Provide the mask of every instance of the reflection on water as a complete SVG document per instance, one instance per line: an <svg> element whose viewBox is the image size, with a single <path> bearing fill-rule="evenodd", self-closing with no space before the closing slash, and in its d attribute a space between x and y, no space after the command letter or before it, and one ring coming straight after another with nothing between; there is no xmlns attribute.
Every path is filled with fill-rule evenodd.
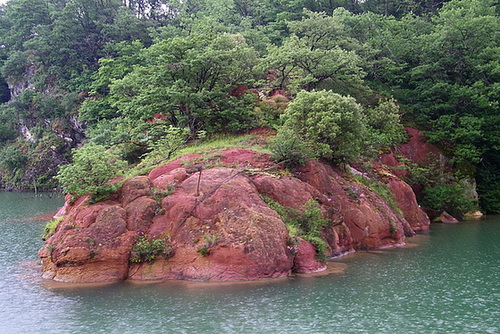
<svg viewBox="0 0 500 334"><path fill-rule="evenodd" d="M471 222L454 225L433 225L431 234L409 239L406 247L351 254L331 262L328 271L312 275L298 275L278 279L247 282L212 283L172 281L162 282L124 282L108 284L87 284L69 285L41 279L36 253L41 244L40 236L44 223L37 221L14 221L23 216L21 208L10 209L18 200L6 205L5 194L0 194L0 232L2 236L0 247L0 306L2 314L1 333L194 333L418 333L500 333L500 219L496 218L480 222ZM48 200L44 209L33 210L41 203L31 205L24 203L20 206L30 210L26 217L53 211L61 202Z"/></svg>

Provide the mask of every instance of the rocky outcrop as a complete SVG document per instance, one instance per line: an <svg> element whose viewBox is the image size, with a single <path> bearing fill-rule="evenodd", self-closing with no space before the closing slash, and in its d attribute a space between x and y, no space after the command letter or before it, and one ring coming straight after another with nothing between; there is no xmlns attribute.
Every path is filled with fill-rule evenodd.
<svg viewBox="0 0 500 334"><path fill-rule="evenodd" d="M337 256L356 249L365 249L401 245L406 237L428 228L429 220L419 207L409 186L394 175L380 168L362 176L368 181L390 189L400 209L390 205L385 197L362 182L351 173L317 161L310 162L293 175L281 169L265 154L243 149L236 149L212 153L209 157L201 155L185 156L155 169L147 176L136 177L125 181L118 195L106 201L92 204L85 198L69 203L59 213L64 218L39 252L43 265L43 276L61 281L93 282L129 279L144 280L182 279L197 280L248 280L284 276L293 272L304 273L325 270L324 263L316 259L316 248L304 238L291 238L282 217L267 204L266 198L289 210L303 211L305 204L311 201L317 202L323 217L329 222L321 230L321 237L327 244L327 256ZM131 255L142 251L137 245L145 240L147 245L160 245L169 252L154 250L146 260L136 260ZM215 160L218 167L209 167Z"/></svg>
<svg viewBox="0 0 500 334"><path fill-rule="evenodd" d="M387 166L393 167L392 172L395 176L402 177L408 176L408 170L400 167L404 166L404 162L399 161L401 157L420 166L429 166L431 162L434 163L437 159L439 162L439 166L448 171L451 167L449 164L449 159L444 156L436 146L428 142L423 133L417 129L406 127L405 130L408 136L408 141L400 145L393 151L380 155L380 162Z"/></svg>
<svg viewBox="0 0 500 334"><path fill-rule="evenodd" d="M459 222L457 219L446 212L445 211L441 213L441 215L436 219L439 221L446 224L455 224Z"/></svg>

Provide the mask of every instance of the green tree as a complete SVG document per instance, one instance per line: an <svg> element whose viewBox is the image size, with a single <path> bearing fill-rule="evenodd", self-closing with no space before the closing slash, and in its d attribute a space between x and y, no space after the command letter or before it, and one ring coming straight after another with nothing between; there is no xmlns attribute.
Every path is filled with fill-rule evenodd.
<svg viewBox="0 0 500 334"><path fill-rule="evenodd" d="M352 162L363 154L369 154L382 146L394 146L405 139L403 128L399 121L400 117L399 109L394 100L383 101L374 108L364 108L349 96L343 96L331 91L322 90L309 92L305 91L299 92L294 100L290 103L283 116L284 125L277 137L283 134L288 137L294 138L291 131L302 142L299 149L299 158L306 147L315 147L315 151L322 157L338 162ZM279 143L288 144L282 139ZM303 162L295 158L299 162Z"/></svg>
<svg viewBox="0 0 500 334"><path fill-rule="evenodd" d="M109 182L111 179L122 174L124 168L128 165L117 154L101 145L92 144L88 144L74 151L72 163L61 166L57 178L63 186L64 191L75 196L82 196L88 194L95 196L99 196L104 195L115 189L115 184Z"/></svg>
<svg viewBox="0 0 500 334"><path fill-rule="evenodd" d="M225 34L217 36L204 34L185 37L175 37L160 41L144 51L142 64L134 67L133 71L120 80L115 80L110 87L113 105L122 115L133 120L147 120L159 115L164 115L174 127L188 127L194 132L203 129L212 132L219 130L234 132L242 130L249 126L254 119L253 114L254 99L249 95L230 94L232 90L238 86L253 82L254 78L253 68L257 61L256 51L248 46L240 35Z"/></svg>
<svg viewBox="0 0 500 334"><path fill-rule="evenodd" d="M356 53L354 45L357 41L346 36L343 24L337 15L329 16L324 13L317 13L306 11L307 17L300 21L291 21L287 24L293 33L290 37L285 39L282 46L270 46L268 55L264 61L264 66L275 71L277 86L282 89L291 84L299 89L313 90L323 84L330 89L338 90L343 86L353 86L360 85L365 74L362 67L363 59Z"/></svg>
<svg viewBox="0 0 500 334"><path fill-rule="evenodd" d="M112 106L113 102L109 95L111 83L115 80L123 79L129 73L133 70L133 66L141 63L142 58L141 53L144 47L140 41L136 41L128 42L124 41L117 43L108 45L104 50L110 55L99 60L99 68L93 75L88 96L81 105L79 112L80 119L91 124L97 123L100 120L113 118L119 116L118 109Z"/></svg>
<svg viewBox="0 0 500 334"><path fill-rule="evenodd" d="M33 38L38 28L52 23L48 2L35 0L10 0L2 9L0 17L1 33L0 37L2 46L9 51L25 51L24 43Z"/></svg>
<svg viewBox="0 0 500 334"><path fill-rule="evenodd" d="M486 152L492 149L496 150L500 149L500 140L497 134L500 130L499 101L498 91L500 87L500 39L498 35L500 28L500 18L496 15L492 1L469 1L453 0L445 4L434 20L434 30L421 38L427 42L419 66L415 66L409 73L409 82L415 93L414 110L418 121L433 125L429 135L433 141L447 144L450 153L454 155L456 161L462 163L477 163Z"/></svg>
<svg viewBox="0 0 500 334"><path fill-rule="evenodd" d="M12 176L19 176L19 172L23 172L26 162L28 161L28 157L17 147L13 145L10 145L0 150L0 168L7 170Z"/></svg>
<svg viewBox="0 0 500 334"><path fill-rule="evenodd" d="M290 129L298 136L305 141L316 147L320 155L337 162L349 162L355 160L363 152L367 133L362 107L351 97L342 96L331 91L324 90L311 92L303 91L299 92L295 100L290 103L283 116L285 129Z"/></svg>
<svg viewBox="0 0 500 334"><path fill-rule="evenodd" d="M489 213L500 214L500 151L493 151L484 157L477 167L476 179L478 187L477 188L479 195L479 204L484 211Z"/></svg>
<svg viewBox="0 0 500 334"><path fill-rule="evenodd" d="M405 133L401 121L401 115L400 110L395 100L385 100L380 102L375 108L365 108L364 112L366 116L366 121L368 134L367 141L367 145L372 147L372 149L376 149L382 146L394 146L404 141L405 137Z"/></svg>
<svg viewBox="0 0 500 334"><path fill-rule="evenodd" d="M435 12L437 10L448 0L403 0L405 1L397 0L368 0L359 2L359 7L365 11L369 11L386 16L390 16L401 17L409 13L412 13L420 15L424 15Z"/></svg>

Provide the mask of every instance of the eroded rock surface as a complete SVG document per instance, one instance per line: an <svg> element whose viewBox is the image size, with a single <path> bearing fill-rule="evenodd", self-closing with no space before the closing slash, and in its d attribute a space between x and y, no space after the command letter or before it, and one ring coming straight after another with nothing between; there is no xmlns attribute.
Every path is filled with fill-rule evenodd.
<svg viewBox="0 0 500 334"><path fill-rule="evenodd" d="M323 270L326 265L316 259L314 246L302 238L292 246L287 228L281 217L263 201L264 196L284 207L302 210L309 200L319 203L323 217L329 221L320 234L329 246L326 256L336 256L353 250L383 247L403 244L406 237L428 228L429 220L419 207L410 187L394 175L380 169L364 177L386 186L393 194L399 209L389 205L386 199L359 181L350 173L316 161L309 163L292 176L279 169L266 154L243 149L218 152L216 167L210 168L200 155L185 156L155 169L147 176L136 177L125 181L118 195L107 201L89 204L87 198L80 198L74 203L67 202L61 212L63 220L39 252L43 265L43 276L61 281L92 282L129 279L146 280L170 279L211 280L248 280L284 276L294 272L305 273ZM169 245L168 257L158 256L151 261L135 262L130 261L132 245L145 236L149 240L165 240Z"/></svg>

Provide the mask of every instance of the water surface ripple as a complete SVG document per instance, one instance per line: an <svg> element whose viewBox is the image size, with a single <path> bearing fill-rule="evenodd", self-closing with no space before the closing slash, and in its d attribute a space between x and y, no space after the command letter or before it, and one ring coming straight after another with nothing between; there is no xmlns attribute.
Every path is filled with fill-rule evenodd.
<svg viewBox="0 0 500 334"><path fill-rule="evenodd" d="M0 305L2 317L0 324L0 333L286 333L500 333L500 217L493 217L480 222L466 222L455 225L433 225L431 234L406 240L414 247L357 253L332 261L334 265L340 263L346 264L347 268L342 274L290 277L281 279L239 283L156 282L147 284L132 282L98 285L62 285L40 279L39 266L36 261L36 252L42 244L40 237L45 222L26 218L53 211L63 202L60 198L37 198L24 194L0 193Z"/></svg>

